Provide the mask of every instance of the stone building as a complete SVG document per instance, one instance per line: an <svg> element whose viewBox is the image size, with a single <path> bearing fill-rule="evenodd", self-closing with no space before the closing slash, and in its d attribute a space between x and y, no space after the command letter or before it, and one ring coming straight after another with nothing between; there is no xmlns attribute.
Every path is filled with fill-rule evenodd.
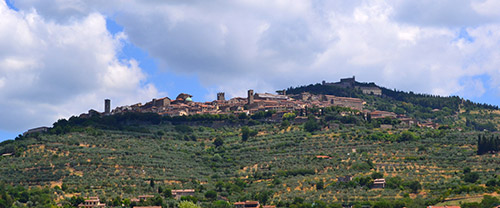
<svg viewBox="0 0 500 208"><path fill-rule="evenodd" d="M381 96L382 94L382 90L380 88L376 87L360 87L359 89L361 90L363 94L376 95Z"/></svg>
<svg viewBox="0 0 500 208"><path fill-rule="evenodd" d="M396 118L397 116L396 114L392 112L382 111L374 111L368 114L371 116L372 119L387 118L385 117L392 118Z"/></svg>
<svg viewBox="0 0 500 208"><path fill-rule="evenodd" d="M385 188L386 183L385 179L381 178L383 179L375 179L372 186L373 189L380 188Z"/></svg>
<svg viewBox="0 0 500 208"><path fill-rule="evenodd" d="M35 133L42 133L47 132L49 128L47 127L38 127L36 128L30 129L27 131L23 133L23 137L24 136Z"/></svg>
<svg viewBox="0 0 500 208"><path fill-rule="evenodd" d="M217 101L225 101L225 93L224 92L221 92L217 93Z"/></svg>
<svg viewBox="0 0 500 208"><path fill-rule="evenodd" d="M336 85L347 88L352 88L356 85L355 76L351 77L353 78L344 78L340 79L340 82L336 83Z"/></svg>
<svg viewBox="0 0 500 208"><path fill-rule="evenodd" d="M265 100L289 100L289 98L285 95L278 95L267 93L256 93L255 92L254 99Z"/></svg>
<svg viewBox="0 0 500 208"><path fill-rule="evenodd" d="M109 99L105 99L105 103L104 112L105 115L109 115L111 112L111 100Z"/></svg>
<svg viewBox="0 0 500 208"><path fill-rule="evenodd" d="M246 104L250 105L254 103L254 91L250 89L249 91L248 89L248 95L247 100L248 98L248 103Z"/></svg>
<svg viewBox="0 0 500 208"><path fill-rule="evenodd" d="M247 201L243 202L235 202L234 205L235 208L256 208L260 207L260 203L257 201Z"/></svg>
<svg viewBox="0 0 500 208"><path fill-rule="evenodd" d="M100 202L100 199L97 197L88 197L83 203L78 205L79 208L94 208L99 207L97 208L106 207L106 204Z"/></svg>
<svg viewBox="0 0 500 208"><path fill-rule="evenodd" d="M346 107L358 110L362 111L361 110L363 109L363 105L364 101L358 98L339 97L330 95L325 95L323 99L323 100L328 102L329 104L337 106Z"/></svg>
<svg viewBox="0 0 500 208"><path fill-rule="evenodd" d="M195 190L193 189L180 189L178 190L172 190L171 193L172 191L172 196L176 199L178 200L181 199L182 196L194 196L195 192Z"/></svg>

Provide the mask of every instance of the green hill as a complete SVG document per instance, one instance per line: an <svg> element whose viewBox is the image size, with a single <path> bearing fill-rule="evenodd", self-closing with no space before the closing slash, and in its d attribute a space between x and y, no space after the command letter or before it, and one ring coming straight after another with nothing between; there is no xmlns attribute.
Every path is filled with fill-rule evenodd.
<svg viewBox="0 0 500 208"><path fill-rule="evenodd" d="M341 107L310 109L311 114L307 121L292 118L278 123L266 121L266 115L251 117L240 115L204 115L177 117L164 117L154 114L131 113L100 117L81 118L73 117L67 120L59 120L49 132L18 137L0 144L0 189L0 207L23 206L49 206L57 204L68 207L76 206L79 199L73 196L98 196L109 204L132 206L129 199L145 194L154 194L157 198L139 204L173 206L178 202L165 193L173 189L196 189L195 196L184 199L196 201L204 207L226 207L219 199L226 199L230 202L252 200L285 207L337 207L341 204L374 207L419 207L459 198L477 198L486 194L495 195L500 191L500 159L497 154L487 153L477 155L478 138L494 138L496 133L483 131L480 125L498 128L499 114L496 107L476 104L454 97L439 97L384 90L384 96L363 95L358 90L319 85L310 86L288 89L288 93L305 92L359 97L367 101L367 108L397 112L401 108L406 114L422 120L428 119L445 124L441 129L406 127L394 120L380 119L366 120L362 113ZM384 189L371 189L376 178L385 178L386 184ZM339 182L338 177L353 176L351 181ZM381 124L393 124L387 129L381 129Z"/></svg>

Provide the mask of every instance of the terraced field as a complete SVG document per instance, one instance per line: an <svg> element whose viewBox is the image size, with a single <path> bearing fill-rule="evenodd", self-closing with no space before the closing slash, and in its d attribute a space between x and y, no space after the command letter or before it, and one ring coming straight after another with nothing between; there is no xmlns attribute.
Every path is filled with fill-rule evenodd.
<svg viewBox="0 0 500 208"><path fill-rule="evenodd" d="M409 130L416 135L416 140L400 142L370 139L369 135L376 133L387 135L401 135L405 130L394 129L387 131L359 126L339 125L335 128L310 133L303 130L301 125L293 125L285 129L273 124L263 124L251 126L259 134L242 142L239 126L216 128L201 126L191 126L189 132L180 132L171 124L145 125L146 133L105 130L89 128L83 131L57 135L37 135L18 142L24 150L19 156L4 156L0 161L0 180L12 184L35 186L68 186L66 191L60 196L71 196L71 194L98 195L110 198L118 196L131 198L140 194L156 194L157 187L180 188L196 188L198 198L203 198L206 190L216 190L219 196L227 197L231 201L254 199L261 193L269 193L267 201L277 204L281 201L292 201L298 197L308 201L320 200L328 202L376 201L382 198L389 200L419 197L440 200L494 193L499 187L485 187L486 182L497 177L500 172L500 158L494 154L476 155L477 134L484 132L462 132L451 129L438 130L414 128ZM388 183L386 189L370 189L373 172L381 173ZM474 183L464 181L464 167L479 175L479 179ZM354 181L347 183L339 183L336 178L352 174ZM217 138L221 138L224 144L216 148L213 142ZM408 187L410 182L417 182L420 186L414 190ZM328 159L318 159L319 155L331 157ZM155 183L155 188L151 187L151 181Z"/></svg>

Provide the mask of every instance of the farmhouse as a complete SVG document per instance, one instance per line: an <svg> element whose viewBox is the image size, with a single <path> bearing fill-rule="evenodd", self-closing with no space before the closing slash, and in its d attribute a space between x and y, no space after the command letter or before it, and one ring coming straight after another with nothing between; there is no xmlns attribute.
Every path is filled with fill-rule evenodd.
<svg viewBox="0 0 500 208"><path fill-rule="evenodd" d="M88 197L83 203L78 205L79 208L89 208L102 207L106 207L106 204L100 202L100 199L97 197Z"/></svg>
<svg viewBox="0 0 500 208"><path fill-rule="evenodd" d="M172 190L171 193L172 191L172 196L176 199L178 200L181 199L182 196L193 196L195 192L195 190L193 189L181 189L179 190Z"/></svg>
<svg viewBox="0 0 500 208"><path fill-rule="evenodd" d="M257 201L247 201L243 202L235 202L234 205L235 208L255 208L260 207L260 203Z"/></svg>
<svg viewBox="0 0 500 208"><path fill-rule="evenodd" d="M385 188L386 183L385 179L375 179L373 183L372 189L373 187L373 189L380 188Z"/></svg>
<svg viewBox="0 0 500 208"><path fill-rule="evenodd" d="M396 114L392 112L382 111L374 111L368 114L371 116L372 119L387 118L385 117L392 118L396 118L397 116Z"/></svg>

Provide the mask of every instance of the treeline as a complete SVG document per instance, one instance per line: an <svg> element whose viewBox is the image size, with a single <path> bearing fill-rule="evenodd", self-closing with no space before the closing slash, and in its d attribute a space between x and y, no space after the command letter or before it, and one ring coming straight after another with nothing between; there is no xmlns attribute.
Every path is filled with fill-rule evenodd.
<svg viewBox="0 0 500 208"><path fill-rule="evenodd" d="M305 86L294 87L290 87L286 90L287 94L299 94L304 92L308 92L314 94L322 94L338 96L343 97L353 97L358 98L362 97L362 91L358 90L336 86L328 85L323 85L319 83L317 84L312 84Z"/></svg>
<svg viewBox="0 0 500 208"><path fill-rule="evenodd" d="M457 111L461 103L462 103L462 99L457 96L446 97L435 95L422 94L418 93L411 92L407 92L395 90L391 90L386 88L382 88L382 95L393 98L395 100L414 104L415 105L419 105L424 107L428 107L434 109L441 109L447 107L455 111Z"/></svg>
<svg viewBox="0 0 500 208"><path fill-rule="evenodd" d="M477 154L480 155L488 153L495 153L499 151L500 149L500 140L499 135L492 134L490 135L478 135L478 145Z"/></svg>
<svg viewBox="0 0 500 208"><path fill-rule="evenodd" d="M201 114L182 116L163 116L156 113L149 113L129 112L121 114L117 114L106 116L95 115L87 118L83 118L74 116L68 119L61 119L54 123L52 128L49 129L48 133L53 134L61 134L78 131L82 131L88 127L92 127L100 129L130 131L147 133L150 131L140 126L151 125L156 125L167 122L175 124L181 124L187 122L202 122L225 121L233 123L253 121L249 123L259 123L256 121L271 117L277 111L261 111L249 116L243 113L238 115L232 114Z"/></svg>
<svg viewBox="0 0 500 208"><path fill-rule="evenodd" d="M109 116L103 116L97 115L86 118L84 118L73 116L68 119L61 119L54 123L52 128L47 133L54 134L63 134L71 132L79 131L83 131L85 128L90 127L112 130L137 131L141 132L141 130L134 126L145 125L156 125L161 123L163 119L161 115L154 113L142 113L128 112L130 113L117 114Z"/></svg>

